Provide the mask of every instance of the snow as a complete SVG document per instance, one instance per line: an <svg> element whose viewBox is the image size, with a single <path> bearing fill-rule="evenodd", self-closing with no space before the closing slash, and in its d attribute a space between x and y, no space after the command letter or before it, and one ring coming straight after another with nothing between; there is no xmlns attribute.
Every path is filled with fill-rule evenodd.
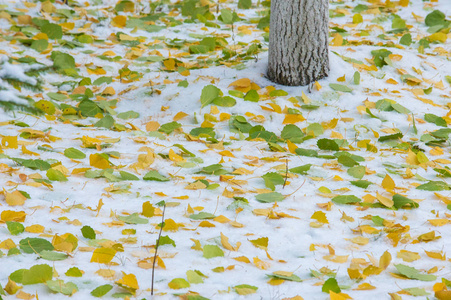
<svg viewBox="0 0 451 300"><path fill-rule="evenodd" d="M159 202L166 201L165 218L185 225L176 231L163 231L177 246L163 245L157 251L167 268L155 268L155 299L175 299L177 295L192 291L210 299L282 299L299 295L306 299L330 299L321 287L329 277L335 277L343 292L355 299L389 298L388 294L411 288L423 288L433 297L433 285L445 279L449 280L449 258L439 260L428 257L424 251L450 252L451 221L441 227L432 226L430 219L451 219L450 212L433 192L420 190L414 187L429 180L449 182L449 178L439 178L431 166L406 166L407 151L377 141L378 137L401 131L404 135L403 140L423 149L429 160L451 160L449 140L441 146L443 154L431 155L432 147L419 140L422 135L441 128L423 120L425 112L449 118L451 89L445 78L451 68L449 57L451 36L444 44L432 44L425 54L419 54L415 45L400 48L370 45L331 46L329 77L320 81L321 89L309 92L307 87L289 87L277 85L265 78L267 51L259 52L257 60L246 61L240 70L223 65L191 70L188 76L162 70L162 64L136 61L109 62L95 57L109 50L123 57L131 48L106 41L111 34L120 31L133 36L145 36L147 45L156 37L177 38L195 41L189 33L209 35L232 32L226 28L203 28L203 23L184 24L155 33L111 26L109 20L92 26L88 32L107 42L73 49L53 48L74 55L80 75L94 79L103 76L113 76L113 83L101 85L94 94L98 94L110 85L117 93L106 100L118 99L116 114L132 110L141 114L137 119L122 120L114 116L117 123L135 125L139 130L116 131L94 127L76 126L94 124L100 119L91 118L62 121L56 118L0 111L0 184L5 191L0 198L0 210L26 211L25 227L37 224L44 226L44 232L12 235L4 222L0 220L0 244L9 238L17 245L27 237L41 237L51 242L55 235L70 233L78 238L78 248L63 261L47 261L34 254L7 255L8 249L2 248L0 279L0 285L5 287L12 272L39 264L48 264L54 268L54 278L75 283L79 289L71 299L91 299L90 291L101 285L110 284L115 287L104 298L126 291L115 284L125 274L134 274L140 287L130 299L150 299L151 269L140 268L138 261L152 261L162 215ZM318 151L317 142L320 138L337 138L339 133L350 145L345 151L364 157L367 172L363 179L374 183L364 190L349 183L354 180L336 160L295 155L289 152L271 152L265 140L249 141L230 129L229 121L213 122L218 144L207 143L204 139L192 140L180 131L160 138L145 130L147 122L170 123L179 111L188 115L179 121L185 134L200 126L205 118L213 116L219 119L221 113L243 116L247 113L264 116L265 122L259 123L246 116L248 121L280 136L286 114L263 110L271 104L301 110L306 121L295 124L302 129L313 123L329 122L336 117L338 126L296 146ZM269 86L286 91L288 95L251 102L238 98L234 107L217 107L219 114L209 105L202 107L199 100L204 87L212 83L227 96L232 82L247 77L262 88ZM354 195L360 198L378 193L391 198L391 194L382 187L382 181L387 174L396 182L396 192L419 201L419 208L392 210L384 208L331 204L334 195ZM30 66L9 64L3 57L34 56L41 63L52 64L48 57L22 45L1 41L2 61L0 75L36 84L37 80L24 74ZM287 197L277 204L259 202L254 198L266 188L262 175L279 171L283 175L287 165L291 168L307 164L313 165L306 175L290 175L285 186L277 185L275 191ZM79 168L99 169L90 165L90 154L114 152L109 159L118 177L119 171L126 171L140 177L139 181L109 181L104 178L86 178ZM412 1L411 5L400 9L398 15L414 26L413 41L427 35L425 23L417 23L411 12L424 17L434 8L443 11L449 18L451 7L446 1L433 2ZM11 89L0 91L0 100L28 104L17 95L32 95L33 100L49 99L45 93L61 91L72 92L68 84L57 87L50 84L75 79L51 72L43 75L46 90L41 94ZM372 73L360 70L360 86L352 83L353 74L360 69L334 53L370 64L371 51L385 47L402 58ZM19 165L10 158L38 159L48 161L54 169L64 165L68 182L51 181L47 187L32 179L47 179L46 171L34 170ZM370 109L380 120L358 110L365 100L375 102L384 98L391 99L411 110L419 133L414 133L410 114ZM349 278L348 268L362 270L369 265L379 266L379 259L388 250L393 258L387 269L358 281ZM161 212L147 219L149 224L121 224L116 217L142 212L142 206L147 200ZM438 277L430 282L397 278L395 264L404 264ZM197 270L204 274L203 283L178 290L169 288L167 283L176 278L187 278L187 270ZM219 163L230 173L239 168L250 170L250 174L235 175L236 183L220 176L199 174L203 167ZM123 251L118 251L110 264L91 263L92 252L101 245L109 247L123 245ZM62 299L68 297L58 293L52 293L45 284L23 285L22 291L46 299ZM215 227L200 227L201 220L189 219L190 210L222 216L238 223L207 220ZM280 285L269 285L267 275L279 271L294 272L303 282L286 281ZM142 80L127 84L119 83L118 70L129 64L130 69L145 73ZM195 239L202 245L216 245L224 251L224 257L204 258L201 251L193 249ZM148 167L136 170L130 167L144 151L143 146L155 154L155 161ZM229 45L258 40L267 48L259 29L250 34L227 37ZM180 144L196 157L183 156L194 168L184 168L167 158L170 150L181 156ZM18 189L30 195L23 206L9 206L5 195ZM190 190L185 187L200 178L220 186L215 189ZM110 146L102 150L84 147L82 137L98 138ZM301 109L302 99L295 105L289 98L300 97L304 93L320 108L313 110ZM116 16L107 7L113 7L117 1L105 1L100 5L91 7L100 16ZM413 87L401 82L399 69L422 79L421 85ZM233 203L227 191L250 201L242 211L227 208ZM245 296L238 295L233 288L241 283L259 287L256 293ZM171 180L165 182L141 180L149 170L156 170ZM402 227L406 230L396 247L387 236L389 231ZM85 159L70 159L63 154L71 146L87 154ZM417 252L422 258L408 263L397 255L402 250ZM435 230L442 238L427 242L415 242L419 235ZM420 98L432 100L437 106L427 104L413 94L413 88L426 89L433 86L431 94L420 94ZM354 88L351 93L333 92L328 83L338 83ZM97 240L85 239L79 229L88 225L96 231ZM328 223L316 226L311 216L318 210L326 215ZM271 218L255 214L259 208L292 217ZM84 68L91 63L106 70L106 75L92 75ZM269 242L267 251L254 246L250 241L267 236ZM221 234L227 236L234 247L241 243L238 251L228 251L221 243ZM18 135L19 148L8 148L2 139ZM376 154L356 144L366 139L379 148ZM371 216L378 216L399 227L376 226ZM346 17L330 19L332 23L340 25L352 23L352 13ZM82 277L71 277L64 274L74 266L85 272ZM157 49L165 57L172 57L184 51L175 49ZM42 132L42 136L28 139L20 135L30 129ZM344 263L330 261L323 257L334 255L349 256ZM113 279L104 278L97 273L105 269L115 271ZM374 16L364 15L364 21L353 29L366 28ZM238 10L246 18L256 18L255 10ZM352 243L355 237L368 237L368 244ZM376 289L356 290L361 283L372 284ZM365 39L380 42L378 30ZM376 228L377 233L362 232L362 225ZM255 257L267 263L267 269L258 268ZM9 9L22 7L22 3L5 2ZM75 19L75 31L85 23L85 19ZM27 123L31 128L17 127L11 121ZM220 6L236 8L236 1L229 1ZM6 32L11 24L1 20L1 28ZM384 32L392 29L389 20L383 23ZM186 89L177 85L183 79L190 83ZM77 107L78 101L69 99L63 103ZM136 229L136 234L122 234L123 229ZM433 50L440 47L447 53L440 56ZM182 62L196 61L196 57L182 57ZM250 263L234 260L242 256L248 257ZM134 86L138 88L120 95L120 91ZM150 56L152 49L144 47L144 56ZM344 1L347 8L355 6L354 1ZM386 82L389 78L396 79L397 86ZM231 151L233 157L220 154L224 150ZM445 197L451 197L450 191L439 191ZM25 154L22 146L38 155ZM335 152L319 150L320 154L331 155ZM407 176L406 168L412 169L413 177ZM225 272L212 271L218 267L225 267ZM402 293L402 299L416 298ZM100 199L104 205L96 212ZM4 299L14 299L16 295L7 295ZM349 41L361 38L349 35ZM220 52L207 55L222 57ZM89 49L95 52L91 54L81 52ZM66 7L55 2L57 9ZM312 276L312 271L318 272L318 278ZM331 3L331 8L344 5ZM345 74L345 81L336 81ZM287 149L286 142L278 144ZM236 26L250 24L244 21ZM441 80L444 87L436 86ZM399 168L387 167L396 164Z"/></svg>

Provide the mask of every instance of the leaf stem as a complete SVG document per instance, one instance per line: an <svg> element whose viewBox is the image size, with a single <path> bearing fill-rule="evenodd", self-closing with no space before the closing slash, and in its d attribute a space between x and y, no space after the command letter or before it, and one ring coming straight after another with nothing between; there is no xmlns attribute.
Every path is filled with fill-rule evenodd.
<svg viewBox="0 0 451 300"><path fill-rule="evenodd" d="M155 248L155 252L153 261L152 270L151 289L151 294L153 297L154 287L154 275L155 265L157 257L157 253L160 241L161 233L162 235L162 230L164 226L164 217L165 213L166 203L164 205L162 216L162 220L159 235L156 244Z"/></svg>

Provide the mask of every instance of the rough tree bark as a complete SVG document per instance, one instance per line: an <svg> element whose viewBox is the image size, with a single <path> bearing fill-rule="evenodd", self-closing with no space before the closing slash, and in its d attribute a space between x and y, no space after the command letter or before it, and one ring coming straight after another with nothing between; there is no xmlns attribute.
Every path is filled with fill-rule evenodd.
<svg viewBox="0 0 451 300"><path fill-rule="evenodd" d="M328 37L328 0L271 0L271 6L270 27L269 50L269 56L267 76L272 81L280 84L292 86L299 85L306 85L320 79L328 76L329 70Z"/></svg>

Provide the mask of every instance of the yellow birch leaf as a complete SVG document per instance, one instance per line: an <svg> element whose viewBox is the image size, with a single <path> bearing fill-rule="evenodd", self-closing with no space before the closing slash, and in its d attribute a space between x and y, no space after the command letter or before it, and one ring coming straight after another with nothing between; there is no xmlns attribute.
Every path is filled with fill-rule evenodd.
<svg viewBox="0 0 451 300"><path fill-rule="evenodd" d="M169 159L172 161L177 162L181 162L186 160L181 156L177 154L171 149L169 151Z"/></svg>
<svg viewBox="0 0 451 300"><path fill-rule="evenodd" d="M172 219L168 219L164 221L163 231L177 231L179 227L183 227L185 225L178 223L177 223ZM157 229L161 228L157 225L156 228Z"/></svg>
<svg viewBox="0 0 451 300"><path fill-rule="evenodd" d="M270 267L270 263L261 260L257 257L254 257L253 260L254 265L258 268L264 270L269 269Z"/></svg>
<svg viewBox="0 0 451 300"><path fill-rule="evenodd" d="M449 224L450 222L450 220L446 219L429 219L428 221L431 225L439 227L439 226L443 226Z"/></svg>
<svg viewBox="0 0 451 300"><path fill-rule="evenodd" d="M20 222L24 222L26 217L26 213L23 211L19 211L3 210L0 215L0 219L4 222L11 221Z"/></svg>
<svg viewBox="0 0 451 300"><path fill-rule="evenodd" d="M58 24L63 28L67 30L73 30L75 26L75 23L71 22L66 22Z"/></svg>
<svg viewBox="0 0 451 300"><path fill-rule="evenodd" d="M13 240L9 239L6 240L0 243L0 247L1 249L5 249L8 250L16 247L16 245Z"/></svg>
<svg viewBox="0 0 451 300"><path fill-rule="evenodd" d="M108 88L107 86L101 94L104 95L115 95L116 93L113 87L108 86Z"/></svg>
<svg viewBox="0 0 451 300"><path fill-rule="evenodd" d="M1 142L1 146L5 148L16 149L18 149L18 141L17 136L3 136Z"/></svg>
<svg viewBox="0 0 451 300"><path fill-rule="evenodd" d="M346 81L345 74L341 77L337 78L337 82L342 82Z"/></svg>
<svg viewBox="0 0 451 300"><path fill-rule="evenodd" d="M283 124L296 124L294 123L305 121L305 118L300 114L287 114L284 119Z"/></svg>
<svg viewBox="0 0 451 300"><path fill-rule="evenodd" d="M150 122L146 123L146 131L156 131L160 128L160 124L158 122L154 121L148 121Z"/></svg>
<svg viewBox="0 0 451 300"><path fill-rule="evenodd" d="M235 157L232 152L231 152L228 150L224 150L220 152L217 153L220 154L222 156L230 157L235 158Z"/></svg>
<svg viewBox="0 0 451 300"><path fill-rule="evenodd" d="M135 275L133 274L127 274L123 272L123 277L119 280L115 282L115 283L121 287L126 289L134 294L139 288L139 286Z"/></svg>
<svg viewBox="0 0 451 300"><path fill-rule="evenodd" d="M115 276L115 271L110 269L99 269L94 273L108 280L113 280Z"/></svg>
<svg viewBox="0 0 451 300"><path fill-rule="evenodd" d="M198 226L201 227L211 228L212 227L217 227L214 224L208 221L205 220L200 222Z"/></svg>
<svg viewBox="0 0 451 300"><path fill-rule="evenodd" d="M409 251L407 250L400 250L397 254L397 258L401 258L403 260L407 262L410 262L415 261L421 258L421 257L418 253Z"/></svg>
<svg viewBox="0 0 451 300"><path fill-rule="evenodd" d="M376 289L376 287L368 283L363 283L361 284L356 288L353 290L371 290Z"/></svg>
<svg viewBox="0 0 451 300"><path fill-rule="evenodd" d="M321 211L316 211L311 217L311 219L314 219L321 223L325 224L329 224L327 217L325 213Z"/></svg>
<svg viewBox="0 0 451 300"><path fill-rule="evenodd" d="M376 193L376 198L380 203L389 208L393 207L394 203L393 200L388 198L381 195L377 192Z"/></svg>
<svg viewBox="0 0 451 300"><path fill-rule="evenodd" d="M229 221L231 220L226 217L222 215L219 216L214 218L213 221L215 221L221 223L226 223L231 222Z"/></svg>
<svg viewBox="0 0 451 300"><path fill-rule="evenodd" d="M232 258L235 260L240 262L249 263L247 264L251 263L249 259L245 256L239 256L241 257Z"/></svg>
<svg viewBox="0 0 451 300"><path fill-rule="evenodd" d="M337 33L333 35L333 40L331 41L331 45L334 46L342 46L343 44L343 37L338 33Z"/></svg>
<svg viewBox="0 0 451 300"><path fill-rule="evenodd" d="M349 255L341 255L343 256L337 255L325 255L327 256L323 256L323 259L334 262L339 263L343 263L347 262L348 258Z"/></svg>
<svg viewBox="0 0 451 300"><path fill-rule="evenodd" d="M186 186L185 189L190 190L196 190L203 189L207 188L207 185L204 183L200 181L196 181Z"/></svg>
<svg viewBox="0 0 451 300"><path fill-rule="evenodd" d="M444 154L444 150L441 148L437 146L435 147L434 147L430 150L430 154L435 156L439 156Z"/></svg>
<svg viewBox="0 0 451 300"><path fill-rule="evenodd" d="M238 90L244 93L246 93L250 91L252 87L251 86L252 83L250 79L246 78L242 78L231 83L228 87L234 87L235 90Z"/></svg>
<svg viewBox="0 0 451 300"><path fill-rule="evenodd" d="M102 247L103 248L98 248L94 250L92 257L90 262L101 263L106 264L110 262L114 257L116 253L116 250L112 248L108 248Z"/></svg>
<svg viewBox="0 0 451 300"><path fill-rule="evenodd" d="M322 87L319 83L318 81L315 81L314 85L317 91L319 91L323 88Z"/></svg>
<svg viewBox="0 0 451 300"><path fill-rule="evenodd" d="M451 290L443 290L441 291L436 291L435 293L435 297L440 300L451 300Z"/></svg>
<svg viewBox="0 0 451 300"><path fill-rule="evenodd" d="M203 249L199 240L194 239L190 238L194 243L194 246L191 247L191 249L198 250L198 251L202 251Z"/></svg>
<svg viewBox="0 0 451 300"><path fill-rule="evenodd" d="M110 167L110 163L109 162L106 158L99 154L95 153L96 154L91 154L89 159L90 161L90 165L97 168L102 169L106 169Z"/></svg>
<svg viewBox="0 0 451 300"><path fill-rule="evenodd" d="M391 252L385 251L381 256L379 260L379 268L383 269L384 270L389 266L391 261L392 257L390 253Z"/></svg>
<svg viewBox="0 0 451 300"><path fill-rule="evenodd" d="M8 205L13 206L17 206L22 205L24 204L26 199L27 199L20 191L16 190L15 192L9 193L5 191L4 192L5 196L5 200Z"/></svg>
<svg viewBox="0 0 451 300"><path fill-rule="evenodd" d="M302 91L301 98L303 100L304 104L308 104L307 105L311 103L311 99Z"/></svg>
<svg viewBox="0 0 451 300"><path fill-rule="evenodd" d="M429 36L430 43L431 42L436 42L445 43L447 39L447 34L442 32L436 32Z"/></svg>
<svg viewBox="0 0 451 300"><path fill-rule="evenodd" d="M8 276L8 281L4 289L7 293L11 295L15 294L19 290L23 287L18 285L17 286L16 282L12 281Z"/></svg>
<svg viewBox="0 0 451 300"><path fill-rule="evenodd" d="M334 129L337 125L338 123L338 119L336 118L334 118L328 122L323 122L321 123L322 127L326 130L330 129Z"/></svg>
<svg viewBox="0 0 451 300"><path fill-rule="evenodd" d="M178 121L188 116L188 114L184 112L179 112L173 117L173 121Z"/></svg>
<svg viewBox="0 0 451 300"><path fill-rule="evenodd" d="M348 275L351 278L349 279L358 280L364 279L364 277L360 272L358 269L353 269L349 268L347 269Z"/></svg>
<svg viewBox="0 0 451 300"><path fill-rule="evenodd" d="M360 236L350 239L351 242L356 244L359 245L364 245L368 244L369 240L370 239L365 237Z"/></svg>
<svg viewBox="0 0 451 300"><path fill-rule="evenodd" d="M286 281L287 280L276 278L272 278L266 282L269 284L275 286L280 285Z"/></svg>
<svg viewBox="0 0 451 300"><path fill-rule="evenodd" d="M449 197L444 196L436 192L434 192L434 195L441 200L444 204L448 205L451 204L451 198Z"/></svg>
<svg viewBox="0 0 451 300"><path fill-rule="evenodd" d="M18 295L17 293L16 298L26 300L33 300L36 296L34 294L30 294L23 291L24 290L19 290Z"/></svg>
<svg viewBox="0 0 451 300"><path fill-rule="evenodd" d="M347 298L340 293L336 293L331 290L329 292L330 300L346 300Z"/></svg>
<svg viewBox="0 0 451 300"><path fill-rule="evenodd" d="M124 28L126 24L127 18L127 17L122 15L118 15L112 19L112 25L115 27Z"/></svg>
<svg viewBox="0 0 451 300"><path fill-rule="evenodd" d="M295 154L295 150L298 148L297 145L296 145L289 140L286 140L289 152L293 154Z"/></svg>
<svg viewBox="0 0 451 300"><path fill-rule="evenodd" d="M44 232L45 227L41 225L37 224L33 225L25 227L25 231L31 233L40 233Z"/></svg>
<svg viewBox="0 0 451 300"><path fill-rule="evenodd" d="M386 175L382 182L382 186L386 191L391 192L393 191L396 186L394 181L387 173Z"/></svg>
<svg viewBox="0 0 451 300"><path fill-rule="evenodd" d="M428 251L424 250L428 257L430 257L436 259L442 260L446 260L446 255L441 252Z"/></svg>
<svg viewBox="0 0 451 300"><path fill-rule="evenodd" d="M225 236L222 232L220 233L221 237L221 242L223 247L228 250L233 251L238 251L239 248L241 244L242 243L238 242L237 243L236 247L234 247L229 243L228 238L229 237Z"/></svg>

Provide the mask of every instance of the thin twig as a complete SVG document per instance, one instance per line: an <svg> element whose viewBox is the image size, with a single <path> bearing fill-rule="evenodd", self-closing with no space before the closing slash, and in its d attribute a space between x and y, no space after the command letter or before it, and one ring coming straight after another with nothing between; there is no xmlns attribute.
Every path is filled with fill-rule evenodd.
<svg viewBox="0 0 451 300"><path fill-rule="evenodd" d="M288 159L286 159L286 172L284 180L283 189L285 188L287 182L288 174Z"/></svg>
<svg viewBox="0 0 451 300"><path fill-rule="evenodd" d="M162 220L159 235L156 244L155 248L155 252L153 261L152 270L151 294L153 297L154 287L154 275L155 265L157 257L157 253L160 241L161 233L162 235L162 230L164 226L164 217L165 213L166 203L164 205L162 216Z"/></svg>

